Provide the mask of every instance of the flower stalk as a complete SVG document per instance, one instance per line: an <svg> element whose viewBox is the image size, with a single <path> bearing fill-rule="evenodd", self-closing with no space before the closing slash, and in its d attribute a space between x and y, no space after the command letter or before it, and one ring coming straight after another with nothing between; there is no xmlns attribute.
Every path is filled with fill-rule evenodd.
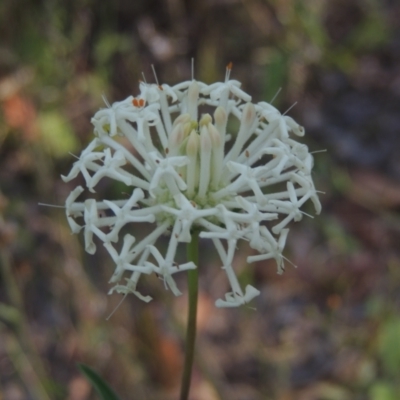
<svg viewBox="0 0 400 400"><path fill-rule="evenodd" d="M185 357L181 385L180 400L187 400L189 395L195 349L197 313L198 293L198 268L188 271L187 275L188 289L188 312L186 334L185 353ZM198 265L199 245L199 233L195 231L192 235L192 240L187 246L187 261Z"/></svg>

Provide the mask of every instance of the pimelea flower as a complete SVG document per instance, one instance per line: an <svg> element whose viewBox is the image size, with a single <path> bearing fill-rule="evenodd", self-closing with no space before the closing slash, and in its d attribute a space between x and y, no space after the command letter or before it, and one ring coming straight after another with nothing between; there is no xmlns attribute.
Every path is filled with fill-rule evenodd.
<svg viewBox="0 0 400 400"><path fill-rule="evenodd" d="M238 240L245 240L259 254L248 257L248 263L272 258L277 262L278 274L283 272L285 258L282 254L288 233L288 222L301 220L304 214L300 208L311 199L317 214L322 210L311 174L313 159L306 146L297 142L294 137L304 135L304 129L293 120L266 102L252 103L251 96L242 91L240 82L229 79L230 71L228 67L225 81L208 85L193 79L174 86L140 83L140 94L97 111L92 120L96 137L81 154L68 175L61 178L68 182L81 173L85 180L87 189L93 193L100 180L106 177L125 183L131 196L126 199L97 201L93 198L80 202L76 200L84 190L80 185L66 199L66 215L73 233L84 230L85 250L92 254L97 250L92 235L99 237L117 267L110 281L117 284L109 292L133 293L146 302L151 300L151 296L144 296L136 289L141 274L156 273L176 296L181 294L173 278L174 273L198 267L192 262L178 265L175 260L178 243L189 243L194 230L200 231L200 237L212 239L232 290L216 302L216 307L232 307L247 303L260 293L257 289L249 285L242 290L232 266ZM139 222L153 224L155 230L138 242L130 233L120 236L121 228ZM170 237L166 254L161 254L155 244L163 234ZM122 241L119 251L114 245ZM126 144L134 148L134 152L127 149Z"/></svg>

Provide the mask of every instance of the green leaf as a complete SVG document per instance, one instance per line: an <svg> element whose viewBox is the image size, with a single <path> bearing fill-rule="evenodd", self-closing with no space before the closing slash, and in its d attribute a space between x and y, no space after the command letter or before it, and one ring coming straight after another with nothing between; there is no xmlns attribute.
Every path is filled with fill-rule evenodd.
<svg viewBox="0 0 400 400"><path fill-rule="evenodd" d="M100 396L102 400L121 400L118 396L110 387L94 370L87 366L83 364L78 364L79 369L91 383Z"/></svg>

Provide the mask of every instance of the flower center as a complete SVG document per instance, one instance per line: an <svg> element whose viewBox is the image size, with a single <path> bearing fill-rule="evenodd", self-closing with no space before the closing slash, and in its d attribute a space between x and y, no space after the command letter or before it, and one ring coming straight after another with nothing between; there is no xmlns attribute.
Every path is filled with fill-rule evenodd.
<svg viewBox="0 0 400 400"><path fill-rule="evenodd" d="M182 185L172 184L168 176L164 176L163 183L155 192L154 200L156 204L168 204L172 206L176 205L176 196L181 193L197 208L202 209L213 208L221 201L213 196L216 192L230 183L229 171L223 168L224 152L224 144L210 114L204 114L197 123L189 114L181 114L174 122L165 157L167 164L171 165L178 175ZM221 110L217 110L215 117L221 119ZM185 158L183 165L178 165L179 158ZM234 196L226 196L230 198Z"/></svg>

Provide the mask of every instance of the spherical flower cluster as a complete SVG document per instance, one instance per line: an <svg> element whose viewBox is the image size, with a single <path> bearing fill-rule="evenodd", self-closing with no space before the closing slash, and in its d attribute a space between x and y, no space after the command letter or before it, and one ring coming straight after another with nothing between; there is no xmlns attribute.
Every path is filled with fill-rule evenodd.
<svg viewBox="0 0 400 400"><path fill-rule="evenodd" d="M251 97L240 88L240 82L229 79L229 67L225 81L208 85L193 79L174 86L140 83L140 94L97 111L92 120L96 137L81 154L68 175L61 178L67 182L82 174L88 190L93 193L100 180L107 177L125 184L130 195L127 199L97 201L93 198L80 202L76 200L85 189L78 185L66 199L66 216L74 234L84 229L85 250L92 255L96 250L93 235L101 240L117 267L110 281L116 284L110 292L133 293L148 303L152 297L143 295L136 289L141 274L156 273L176 296L181 294L173 278L174 273L198 267L191 262L178 265L175 260L178 243L190 243L194 230L200 231L200 237L212 239L232 290L216 302L216 307L234 307L248 302L260 293L257 289L249 285L242 291L232 265L238 240L245 240L258 254L247 257L249 263L262 260L275 259L279 274L285 269L283 251L288 233L288 222L301 220L304 213L300 209L310 199L319 214L321 207L311 174L313 159L306 146L297 142L293 137L304 135L304 129L290 117L282 114L268 102L252 103ZM134 236L128 233L123 236L120 250L114 245L121 240L121 228L138 222L153 224L154 228L149 235L137 242ZM161 254L155 244L160 237L167 234L170 238L166 254Z"/></svg>

